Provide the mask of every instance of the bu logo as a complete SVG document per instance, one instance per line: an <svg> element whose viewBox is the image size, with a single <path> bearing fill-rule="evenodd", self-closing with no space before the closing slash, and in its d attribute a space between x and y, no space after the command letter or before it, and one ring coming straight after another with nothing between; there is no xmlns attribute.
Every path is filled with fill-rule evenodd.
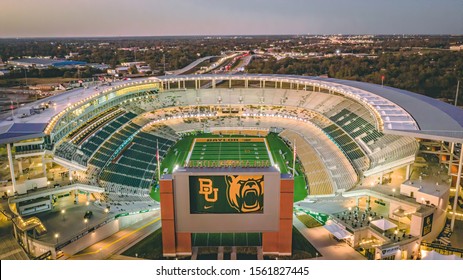
<svg viewBox="0 0 463 280"><path fill-rule="evenodd" d="M212 185L212 180L208 179L200 179L202 178L198 179L200 184L199 189L199 194L204 195L205 200L208 202L216 202L218 198L218 188L213 188ZM211 196L212 194L212 198Z"/></svg>

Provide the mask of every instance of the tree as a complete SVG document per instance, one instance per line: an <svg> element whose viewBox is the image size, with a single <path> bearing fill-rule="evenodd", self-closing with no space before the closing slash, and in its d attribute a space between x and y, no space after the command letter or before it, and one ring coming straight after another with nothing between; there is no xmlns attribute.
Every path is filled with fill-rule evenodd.
<svg viewBox="0 0 463 280"><path fill-rule="evenodd" d="M131 65L133 66L130 66L129 70L128 70L130 74L137 74L139 73L137 68L136 65Z"/></svg>

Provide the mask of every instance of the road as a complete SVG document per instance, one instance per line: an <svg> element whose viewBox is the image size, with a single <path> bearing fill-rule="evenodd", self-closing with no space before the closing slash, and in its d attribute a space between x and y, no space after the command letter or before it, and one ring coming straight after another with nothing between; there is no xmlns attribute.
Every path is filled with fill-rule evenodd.
<svg viewBox="0 0 463 280"><path fill-rule="evenodd" d="M100 260L113 258L114 255L117 255L128 249L161 227L160 214L158 213L116 233L109 237L101 241L96 243L72 256L65 256L65 258L75 260Z"/></svg>
<svg viewBox="0 0 463 280"><path fill-rule="evenodd" d="M166 71L170 73L168 74L175 75L179 75L181 74L189 71L195 67L203 62L211 59L216 57L218 56L208 56L196 60L190 64L185 67L181 69L170 71Z"/></svg>

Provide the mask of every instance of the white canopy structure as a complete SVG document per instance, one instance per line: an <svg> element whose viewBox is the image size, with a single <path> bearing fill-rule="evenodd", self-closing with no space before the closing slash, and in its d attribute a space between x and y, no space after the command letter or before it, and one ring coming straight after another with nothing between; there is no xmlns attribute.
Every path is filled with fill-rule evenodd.
<svg viewBox="0 0 463 280"><path fill-rule="evenodd" d="M394 223L386 219L381 219L373 221L370 223L383 231L388 231L386 230L397 228L398 226Z"/></svg>
<svg viewBox="0 0 463 280"><path fill-rule="evenodd" d="M435 251L422 251L422 260L463 260L463 259L452 254L453 255L444 255L440 254Z"/></svg>
<svg viewBox="0 0 463 280"><path fill-rule="evenodd" d="M330 220L324 225L325 230L326 229L338 239L340 240L348 238L352 235L347 231L335 223Z"/></svg>

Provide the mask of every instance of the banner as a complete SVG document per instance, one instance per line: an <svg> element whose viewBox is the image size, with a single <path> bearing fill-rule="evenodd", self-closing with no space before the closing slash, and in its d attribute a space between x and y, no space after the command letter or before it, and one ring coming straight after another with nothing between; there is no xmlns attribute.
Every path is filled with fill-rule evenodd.
<svg viewBox="0 0 463 280"><path fill-rule="evenodd" d="M428 234L432 231L433 215L433 214L430 215L424 218L422 232L422 236L424 236Z"/></svg>
<svg viewBox="0 0 463 280"><path fill-rule="evenodd" d="M264 142L265 139L263 138L197 138L196 137L195 142L200 142L202 143L207 142Z"/></svg>

